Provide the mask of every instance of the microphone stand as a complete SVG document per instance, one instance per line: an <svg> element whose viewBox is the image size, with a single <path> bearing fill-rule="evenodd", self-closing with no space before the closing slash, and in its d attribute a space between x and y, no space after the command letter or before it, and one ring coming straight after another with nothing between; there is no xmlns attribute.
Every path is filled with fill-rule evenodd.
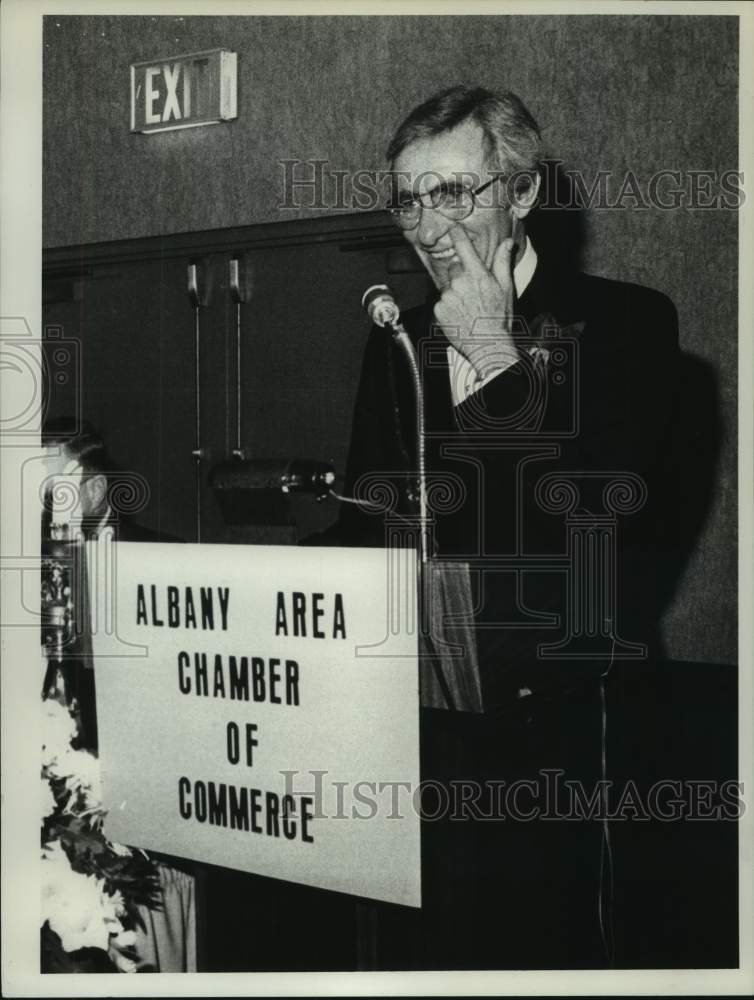
<svg viewBox="0 0 754 1000"><path fill-rule="evenodd" d="M406 356L414 387L417 435L417 464L419 488L419 545L421 566L426 567L428 560L428 519L426 485L425 434L424 398L422 381L416 351L402 323L398 320L384 324L390 329L394 340L401 348Z"/></svg>
<svg viewBox="0 0 754 1000"><path fill-rule="evenodd" d="M430 654L433 672L448 707L452 711L456 711L456 704L446 678L427 623L427 617L431 601L431 594L429 570L429 545L428 512L426 479L424 393L417 353L405 328L400 321L400 313L392 292L387 285L374 285L367 290L362 298L362 305L376 324L390 331L394 341L399 345L406 357L414 388L417 436L417 463L419 494L419 558L417 570L417 579L419 599L420 630Z"/></svg>
<svg viewBox="0 0 754 1000"><path fill-rule="evenodd" d="M456 705L431 635L431 631L425 624L431 598L431 592L429 572L429 542L426 479L424 393L416 350L403 325L399 320L385 322L385 326L390 330L394 340L402 349L407 359L414 387L417 435L417 466L419 486L419 545L418 586L420 598L420 627L429 651L433 672L449 710L456 711Z"/></svg>

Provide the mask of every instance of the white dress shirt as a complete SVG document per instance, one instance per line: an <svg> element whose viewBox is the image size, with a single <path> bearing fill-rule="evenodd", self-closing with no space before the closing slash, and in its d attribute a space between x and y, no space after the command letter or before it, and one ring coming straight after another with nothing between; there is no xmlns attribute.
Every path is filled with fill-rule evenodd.
<svg viewBox="0 0 754 1000"><path fill-rule="evenodd" d="M451 393L454 405L461 403L470 395L479 390L482 386L505 370L504 366L492 372L484 379L480 379L473 364L450 344L447 348ZM517 298L521 296L533 277L537 264L537 255L527 235L524 251L520 259L515 265L513 271L513 280Z"/></svg>

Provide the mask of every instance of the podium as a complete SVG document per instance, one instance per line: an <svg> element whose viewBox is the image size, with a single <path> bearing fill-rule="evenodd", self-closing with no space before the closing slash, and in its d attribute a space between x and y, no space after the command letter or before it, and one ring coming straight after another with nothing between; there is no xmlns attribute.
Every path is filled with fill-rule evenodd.
<svg viewBox="0 0 754 1000"><path fill-rule="evenodd" d="M478 612L473 562L430 561L424 575L424 600L418 600L414 549L297 549L287 546L171 546L168 561L160 546L128 543L96 548L98 563L90 563L97 688L101 751L115 839L195 859L210 871L208 898L217 936L225 912L249 919L255 893L277 914L280 906L296 911L292 924L321 948L309 968L435 968L443 953L478 966L482 948L493 948L495 920L484 921L494 888L505 884L518 850L524 860L514 896L521 894L535 841L546 854L561 849L549 834L533 839L524 827L480 822L479 812L494 805L488 786L476 797L474 783L530 780L552 749L556 761L575 760L577 774L598 744L596 705L589 700L539 711L533 728L524 697L507 712L486 701L475 622ZM313 926L325 912L351 941L339 964L317 965L330 953ZM421 790L419 814L388 818L403 786ZM367 795L349 796L357 781L389 786L372 817ZM265 963L263 955L248 959L247 969L307 967ZM330 659L338 645L349 649L350 665ZM232 887L246 886L237 905L228 903ZM582 733L574 749L566 747L575 725ZM586 852L588 868L599 847L596 840ZM566 906L567 919L591 921ZM445 786L461 800L441 801ZM569 849L579 858L581 848L572 836ZM586 935L588 954L600 952ZM521 922L531 928L534 913Z"/></svg>

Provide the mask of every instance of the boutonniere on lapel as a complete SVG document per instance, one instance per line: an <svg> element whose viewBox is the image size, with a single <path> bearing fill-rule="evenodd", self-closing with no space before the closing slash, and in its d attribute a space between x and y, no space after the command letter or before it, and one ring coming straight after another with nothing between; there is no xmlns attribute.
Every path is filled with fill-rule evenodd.
<svg viewBox="0 0 754 1000"><path fill-rule="evenodd" d="M562 387L575 386L573 364L576 355L574 348L585 326L584 320L564 325L560 324L552 313L541 313L528 325L522 324L515 336L522 363L519 368L520 372L527 377L528 391L526 403L517 412L515 429L517 433L539 433L560 423L564 406L568 409L569 394L558 391Z"/></svg>
<svg viewBox="0 0 754 1000"><path fill-rule="evenodd" d="M520 346L522 351L530 356L536 368L540 367L546 370L549 364L553 350L561 343L580 337L585 325L585 321L579 321L566 325L561 325L551 313L540 313L531 321L525 334L522 334Z"/></svg>

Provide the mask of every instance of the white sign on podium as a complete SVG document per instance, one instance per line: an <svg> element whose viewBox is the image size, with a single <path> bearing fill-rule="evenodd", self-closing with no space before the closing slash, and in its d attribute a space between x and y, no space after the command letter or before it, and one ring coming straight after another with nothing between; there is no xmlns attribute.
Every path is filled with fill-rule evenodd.
<svg viewBox="0 0 754 1000"><path fill-rule="evenodd" d="M386 550L252 546L109 543L113 605L93 621L108 621L108 628L93 628L99 746L107 817L105 831L113 840L186 858L373 899L420 906L419 715L414 552L403 553L406 572L389 576ZM103 598L90 560L93 606ZM396 608L403 608L401 627L396 628Z"/></svg>

